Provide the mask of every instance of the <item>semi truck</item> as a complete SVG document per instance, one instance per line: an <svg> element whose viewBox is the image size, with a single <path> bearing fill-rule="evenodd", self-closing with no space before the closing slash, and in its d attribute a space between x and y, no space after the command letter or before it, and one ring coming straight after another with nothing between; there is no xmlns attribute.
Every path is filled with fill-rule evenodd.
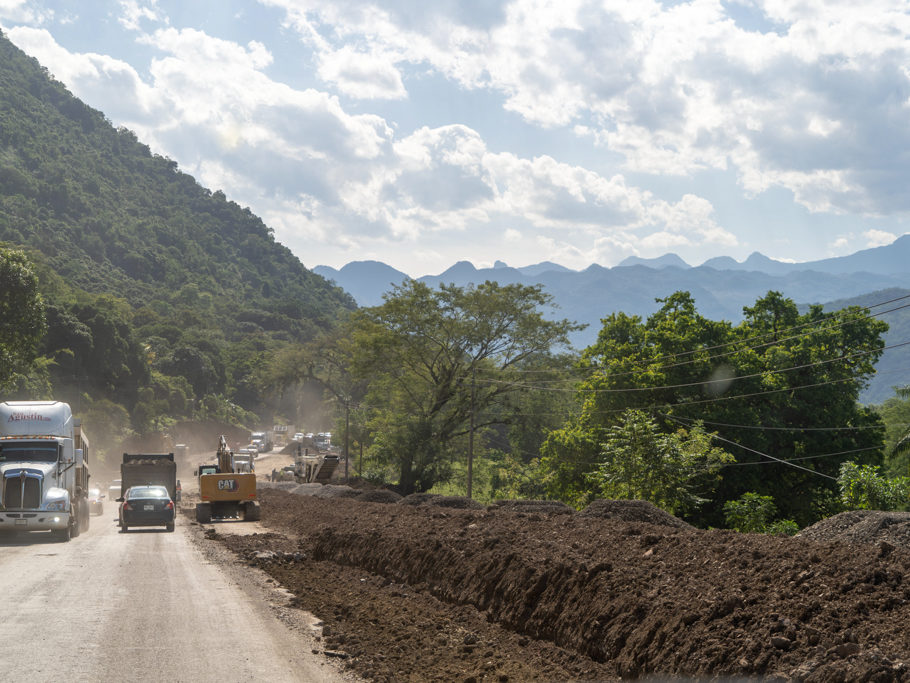
<svg viewBox="0 0 910 683"><path fill-rule="evenodd" d="M174 453L163 453L135 454L123 453L123 458L121 466L121 486L120 497L122 498L131 486L160 485L166 487L172 501L177 501L177 488L176 465Z"/></svg>
<svg viewBox="0 0 910 683"><path fill-rule="evenodd" d="M274 438L272 431L258 431L256 432L251 432L250 443L254 445L261 454L272 451Z"/></svg>
<svg viewBox="0 0 910 683"><path fill-rule="evenodd" d="M89 442L80 420L74 418L69 404L58 401L0 401L0 530L49 531L60 541L68 541L89 528Z"/></svg>

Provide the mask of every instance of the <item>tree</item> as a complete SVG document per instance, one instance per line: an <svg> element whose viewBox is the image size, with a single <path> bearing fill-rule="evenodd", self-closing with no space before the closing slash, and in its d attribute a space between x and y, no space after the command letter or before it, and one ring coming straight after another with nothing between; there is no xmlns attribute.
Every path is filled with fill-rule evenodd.
<svg viewBox="0 0 910 683"><path fill-rule="evenodd" d="M895 396L887 400L878 409L886 425L886 442L888 446L888 455L887 464L889 473L893 475L910 471L910 430L906 426L910 421L910 386L895 387Z"/></svg>
<svg viewBox="0 0 910 683"><path fill-rule="evenodd" d="M903 476L888 478L880 474L878 467L867 465L859 466L851 460L841 465L838 480L841 502L849 509L864 509L888 511L906 507L908 495L910 491L910 478Z"/></svg>
<svg viewBox="0 0 910 683"><path fill-rule="evenodd" d="M426 490L445 478L458 441L469 434L472 413L476 430L502 422L501 400L523 387L516 372L550 359L553 349L568 345L568 333L578 327L566 320L545 320L539 309L552 303L539 286L501 285L491 282L464 288L445 284L435 290L412 279L387 294L382 305L357 311L351 317L347 364L353 377L369 381L366 401L371 407L370 427L374 436L371 452L377 458L395 465L402 493Z"/></svg>
<svg viewBox="0 0 910 683"><path fill-rule="evenodd" d="M744 309L744 320L738 325L708 320L698 314L690 294L679 292L659 301L661 308L645 321L618 312L607 318L595 344L584 350L578 368L588 376L577 386L578 413L549 437L542 450L542 466L551 486L550 494L574 503L590 492L584 489L585 476L594 469L602 434L617 424L626 408L638 408L653 415L664 433L700 422L723 438L724 448L736 456L738 467L724 467L714 499L702 507L691 521L716 526L723 525L723 503L750 492L771 496L784 516L804 526L832 512L829 503L836 501L836 477L840 463L850 458L869 465L880 462L883 430L878 414L858 403L859 392L866 386L884 346L882 336L888 325L869 316L866 310L855 306L827 314L817 305L801 315L793 302L774 291Z"/></svg>
<svg viewBox="0 0 910 683"><path fill-rule="evenodd" d="M662 433L656 422L642 411L628 410L623 414L621 423L608 431L604 444L600 462L589 476L595 494L606 498L647 500L672 514L679 515L695 509L706 500L701 496L711 491L719 479L717 475L723 465L734 460L733 456L712 445L710 437L699 424L688 430L681 429L672 433Z"/></svg>
<svg viewBox="0 0 910 683"><path fill-rule="evenodd" d="M5 387L16 374L26 374L38 356L41 340L46 330L44 302L38 290L38 279L27 256L21 251L0 248L0 388Z"/></svg>
<svg viewBox="0 0 910 683"><path fill-rule="evenodd" d="M771 496L763 496L753 492L747 492L736 500L727 501L724 505L724 513L728 527L742 533L760 533L793 535L800 529L793 520L775 520L777 509Z"/></svg>

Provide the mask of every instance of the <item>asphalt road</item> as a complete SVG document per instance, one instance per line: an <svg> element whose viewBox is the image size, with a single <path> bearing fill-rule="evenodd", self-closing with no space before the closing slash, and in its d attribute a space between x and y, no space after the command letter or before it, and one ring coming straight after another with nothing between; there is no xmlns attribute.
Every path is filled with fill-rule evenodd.
<svg viewBox="0 0 910 683"><path fill-rule="evenodd" d="M104 515L91 518L91 529L68 543L55 542L45 533L0 536L0 585L3 615L0 619L0 681L342 681L342 677L307 645L308 634L278 619L280 599L249 580L250 570L213 561L193 540L194 534L185 518L179 518L174 534L155 528L120 533L113 516L114 506L107 504Z"/></svg>

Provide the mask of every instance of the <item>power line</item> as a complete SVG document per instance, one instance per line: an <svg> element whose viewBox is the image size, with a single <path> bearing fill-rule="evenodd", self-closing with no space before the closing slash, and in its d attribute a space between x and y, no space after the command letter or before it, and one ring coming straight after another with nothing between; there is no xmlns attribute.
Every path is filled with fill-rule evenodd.
<svg viewBox="0 0 910 683"><path fill-rule="evenodd" d="M712 433L712 438L735 446L752 453L790 467L834 481L838 478L795 464L791 461L780 459L752 448L743 445L731 440ZM671 415L669 419L674 419Z"/></svg>
<svg viewBox="0 0 910 683"><path fill-rule="evenodd" d="M904 341L896 344L885 346L880 349L873 349L852 354L801 365L765 371L718 380L708 380L670 385L605 389L595 389L575 388L569 389L538 387L525 383L513 382L506 380L484 379L477 381L488 384L504 384L520 388L532 388L545 389L551 391L596 394L617 394L687 388L714 385L722 385L728 382L780 374L787 372L821 366L832 363L842 362L909 345L910 341Z"/></svg>
<svg viewBox="0 0 910 683"><path fill-rule="evenodd" d="M704 425L710 425L729 428L740 429L748 429L764 431L860 431L870 429L883 429L884 425L880 424L876 425L832 427L784 427L766 426L734 424L715 422L677 416L672 417L662 413L658 413L662 417L682 421L686 421L691 424L698 422ZM909 423L904 425L894 425L906 427L910 425Z"/></svg>
<svg viewBox="0 0 910 683"><path fill-rule="evenodd" d="M689 356L696 353L710 351L765 338L778 334L800 329L833 319L842 312L843 308L822 320L810 321L772 333L767 333L751 337L673 354L662 355L639 363L639 369L618 373L611 373L610 377L621 377L635 374L643 369L652 369L665 370L692 364L698 362L706 362L743 352L761 349L815 334L832 330L851 324L904 309L910 307L909 303L888 310L846 320L800 334L780 338L773 341L736 349L728 352L676 363L659 365L654 369L653 364L663 360ZM868 309L874 308L910 298L910 294L864 307ZM514 372L538 373L547 371L515 369ZM602 368L592 366L590 376ZM559 379L552 382L562 382L570 380Z"/></svg>

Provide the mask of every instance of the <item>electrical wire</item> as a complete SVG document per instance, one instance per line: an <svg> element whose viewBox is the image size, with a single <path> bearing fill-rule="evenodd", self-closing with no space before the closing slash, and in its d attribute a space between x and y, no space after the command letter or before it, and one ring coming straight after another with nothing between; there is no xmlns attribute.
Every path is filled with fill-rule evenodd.
<svg viewBox="0 0 910 683"><path fill-rule="evenodd" d="M736 349L728 352L676 363L658 365L654 368L654 363L659 362L663 359L671 359L689 356L693 354L723 348L756 340L764 339L770 336L791 331L817 324L821 321L810 321L772 333L767 333L740 340L736 340L712 346L704 347L688 351L660 356L647 360L648 365L642 364L638 369L617 373L611 373L611 377L621 377L635 374L643 369L654 370L665 370L692 364L698 362L707 362L739 353L758 350L815 334L832 330L851 324L904 309L910 308L910 304L905 304L888 310L842 321L835 324L809 331L804 333L780 338L773 341ZM910 294L863 308L870 309L910 298ZM514 370L518 372L535 373L544 371L530 370ZM828 320L832 319L841 311L838 311L828 316ZM601 368L591 367L591 375ZM562 382L567 380L551 380L555 382Z"/></svg>
<svg viewBox="0 0 910 683"><path fill-rule="evenodd" d="M873 349L852 354L805 364L733 377L720 380L704 380L695 382L647 387L634 387L607 389L563 388L550 388L505 380L501 380L478 378L477 383L491 385L497 384L513 386L519 388L535 388L552 391L588 394L615 394L632 393L697 387L701 386L720 385L724 383L773 375L816 367L833 363L842 362L910 345L910 340L896 344L885 346L880 349Z"/></svg>

